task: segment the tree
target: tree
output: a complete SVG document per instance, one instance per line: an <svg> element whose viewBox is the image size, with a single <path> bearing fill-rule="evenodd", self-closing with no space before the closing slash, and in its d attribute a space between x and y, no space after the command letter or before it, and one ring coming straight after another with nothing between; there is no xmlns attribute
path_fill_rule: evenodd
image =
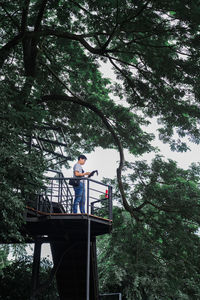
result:
<svg viewBox="0 0 200 300"><path fill-rule="evenodd" d="M53 127L61 127L67 138L73 159L79 152L91 152L97 145L106 148L118 148L120 155L120 162L117 173L119 187L124 207L136 219L135 204L128 202L121 179L121 173L124 163L123 147L127 149L135 156L152 150L151 141L154 135L145 133L142 127L150 122L149 118L156 117L160 123L160 139L171 144L172 149L183 151L187 149L187 145L182 142L181 138L187 135L195 142L199 144L199 88L198 84L199 54L199 1L178 0L173 2L156 0L138 1L121 0L87 1L47 1L20 0L15 2L1 1L1 15L2 40L0 52L2 71L1 76L2 104L3 110L1 114L3 143L2 152L10 151L6 157L2 153L4 192L1 196L3 205L2 212L10 210L21 210L24 197L23 188L25 184L29 192L34 192L41 184L41 175L47 165L45 157L38 154L37 149L30 151L30 139L33 134L44 138L43 128L47 125ZM118 79L112 82L102 76L99 70L100 63L110 63ZM21 164L18 185L12 180L12 170ZM15 216L16 223L11 226L9 234L16 233L20 220ZM121 105L112 99L113 94L119 96ZM176 130L181 140L174 140L173 135ZM3 215L3 223L8 225L8 219ZM11 156L13 169L8 168ZM63 137L59 134L58 140L63 143ZM12 146L9 150L8 142L12 139Z"/></svg>
<svg viewBox="0 0 200 300"><path fill-rule="evenodd" d="M9 263L7 257L8 259L9 249L8 245L1 245L0 248L0 274L2 274L3 267L4 269L6 265L7 267L8 263Z"/></svg>
<svg viewBox="0 0 200 300"><path fill-rule="evenodd" d="M31 287L31 278L32 262L32 258L25 255L26 256L16 259L3 269L3 274L4 275L0 274L0 282L1 286L0 299L14 299L25 300L29 299L30 295ZM45 292L38 296L38 300L53 299L57 299L58 296L56 286L54 281L48 288ZM41 263L40 274L40 282L45 281L50 271L51 267L51 263L47 260L43 259Z"/></svg>
<svg viewBox="0 0 200 300"><path fill-rule="evenodd" d="M34 193L41 185L42 173L43 173L46 165L41 154L40 156L34 148L30 153L29 148L24 142L24 137L31 132L33 124L32 120L36 121L36 119L40 118L40 113L37 108L29 107L24 107L20 103L18 109L15 100L16 93L12 94L10 101L9 100L6 88L4 89L5 84L2 82L3 87L2 91L1 104L2 108L0 134L1 138L0 161L1 165L0 174L1 179L0 206L1 213L0 224L1 229L0 234L1 241L22 239L19 229L23 223L23 212L26 194Z"/></svg>
<svg viewBox="0 0 200 300"><path fill-rule="evenodd" d="M130 165L129 174L126 179L126 192L130 202L134 202L137 206L136 210L140 221L136 222L130 216L122 207L115 207L114 212L114 218L113 230L110 236L100 238L98 242L99 275L102 292L123 292L123 299L147 300L156 299L169 300L167 299L180 300L184 299L196 300L200 298L199 279L199 250L200 241L198 230L200 222L199 216L200 212L200 191L199 187L200 165L193 165L187 170L179 169L174 161L165 161L159 156L154 159L150 167L146 162L142 161ZM115 200L121 202L119 193L116 189Z"/></svg>

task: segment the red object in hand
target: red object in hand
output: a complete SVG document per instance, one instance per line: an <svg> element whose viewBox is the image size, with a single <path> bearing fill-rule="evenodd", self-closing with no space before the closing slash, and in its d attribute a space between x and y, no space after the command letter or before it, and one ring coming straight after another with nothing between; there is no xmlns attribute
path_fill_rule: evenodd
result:
<svg viewBox="0 0 200 300"><path fill-rule="evenodd" d="M108 199L109 198L108 191L109 190L106 190L105 197L106 198Z"/></svg>

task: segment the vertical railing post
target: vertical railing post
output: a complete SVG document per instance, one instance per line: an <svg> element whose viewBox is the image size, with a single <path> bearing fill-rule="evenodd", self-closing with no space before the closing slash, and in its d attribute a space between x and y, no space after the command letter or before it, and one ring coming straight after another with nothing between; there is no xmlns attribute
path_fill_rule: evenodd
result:
<svg viewBox="0 0 200 300"><path fill-rule="evenodd" d="M61 173L59 173L58 180L58 203L62 202L61 201Z"/></svg>
<svg viewBox="0 0 200 300"><path fill-rule="evenodd" d="M94 203L91 203L91 215L94 215Z"/></svg>
<svg viewBox="0 0 200 300"><path fill-rule="evenodd" d="M73 211L73 197L71 197L71 214ZM75 195L74 193L74 197L75 199Z"/></svg>
<svg viewBox="0 0 200 300"><path fill-rule="evenodd" d="M67 193L66 198L67 196L66 205L66 212L69 212L69 191L68 190L69 188L66 182L65 184L67 189Z"/></svg>
<svg viewBox="0 0 200 300"><path fill-rule="evenodd" d="M91 180L87 179L87 214L89 214L89 191L90 185L90 181Z"/></svg>
<svg viewBox="0 0 200 300"><path fill-rule="evenodd" d="M60 201L60 181L61 177L60 179L61 174L59 172L58 175L58 179L56 181L58 180L58 187L56 192L57 196L57 200L59 204Z"/></svg>
<svg viewBox="0 0 200 300"><path fill-rule="evenodd" d="M54 179L51 180L51 185L50 198L50 213L53 212L52 203L53 194L53 190L54 186L53 187L54 181L53 183Z"/></svg>
<svg viewBox="0 0 200 300"><path fill-rule="evenodd" d="M72 214L73 210L73 202L75 198L75 193L74 188L72 188L73 190L71 197L70 201L71 199L71 206L70 211Z"/></svg>
<svg viewBox="0 0 200 300"><path fill-rule="evenodd" d="M60 204L62 204L63 200L63 178L60 178Z"/></svg>
<svg viewBox="0 0 200 300"><path fill-rule="evenodd" d="M109 202L109 218L111 221L113 216L112 215L112 188L110 185L108 188Z"/></svg>

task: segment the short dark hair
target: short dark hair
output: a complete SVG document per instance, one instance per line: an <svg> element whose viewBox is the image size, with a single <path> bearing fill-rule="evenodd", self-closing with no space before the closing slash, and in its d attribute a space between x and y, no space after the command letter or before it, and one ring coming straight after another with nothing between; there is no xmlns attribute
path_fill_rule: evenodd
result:
<svg viewBox="0 0 200 300"><path fill-rule="evenodd" d="M87 160L87 157L84 155L79 155L78 158L78 160L83 159Z"/></svg>

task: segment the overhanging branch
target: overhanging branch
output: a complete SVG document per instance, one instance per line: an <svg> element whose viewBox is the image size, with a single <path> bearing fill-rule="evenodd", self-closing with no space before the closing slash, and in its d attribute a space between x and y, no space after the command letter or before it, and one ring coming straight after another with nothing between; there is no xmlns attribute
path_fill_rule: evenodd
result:
<svg viewBox="0 0 200 300"><path fill-rule="evenodd" d="M104 114L97 107L90 103L88 103L84 101L78 97L71 97L67 95L59 95L55 94L53 95L46 95L42 97L42 102L58 101L67 102L71 102L85 107L89 109L99 116L106 127L111 134L114 140L119 152L120 156L120 161L119 165L117 169L117 177L119 188L121 194L124 207L136 220L139 220L135 213L133 208L128 203L126 198L122 180L121 176L122 174L122 170L125 161L124 158L123 148L119 139L117 135L112 127Z"/></svg>
<svg viewBox="0 0 200 300"><path fill-rule="evenodd" d="M95 114L99 116L106 127L111 134L118 149L120 156L120 161L119 165L117 169L117 179L119 187L120 194L121 194L124 207L138 222L140 220L139 219L136 215L133 207L130 206L126 198L126 197L122 180L122 170L124 166L125 161L124 157L123 148L121 142L112 126L109 122L105 115L104 115L100 109L98 109L95 105L86 102L72 92L67 86L51 68L47 65L45 65L51 73L56 79L58 81L62 84L73 97L66 95L47 95L42 97L42 101L45 102L53 101L57 100L67 102L65 101L70 102L78 104L87 108L94 112Z"/></svg>

